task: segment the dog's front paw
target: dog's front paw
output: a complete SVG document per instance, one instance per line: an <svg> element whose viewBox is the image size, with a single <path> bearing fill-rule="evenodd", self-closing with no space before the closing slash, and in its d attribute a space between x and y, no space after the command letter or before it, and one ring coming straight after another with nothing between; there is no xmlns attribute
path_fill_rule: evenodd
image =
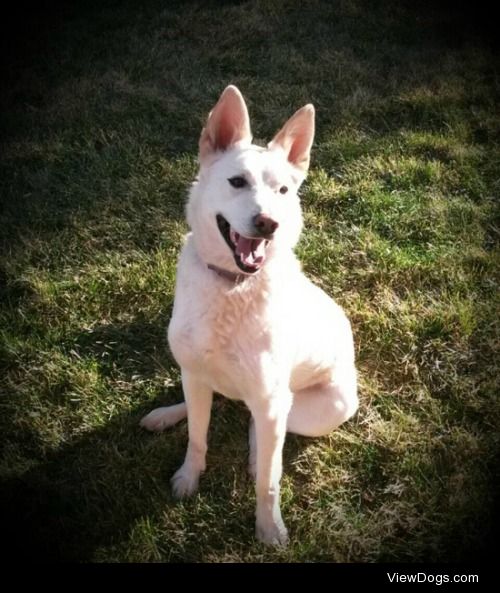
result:
<svg viewBox="0 0 500 593"><path fill-rule="evenodd" d="M198 489L199 479L201 472L188 467L187 468L185 463L174 475L171 479L171 483L173 496L177 499L181 499L189 497L196 493Z"/></svg>
<svg viewBox="0 0 500 593"><path fill-rule="evenodd" d="M286 546L288 542L288 532L281 518L279 521L257 522L256 525L256 539L267 545L282 546Z"/></svg>

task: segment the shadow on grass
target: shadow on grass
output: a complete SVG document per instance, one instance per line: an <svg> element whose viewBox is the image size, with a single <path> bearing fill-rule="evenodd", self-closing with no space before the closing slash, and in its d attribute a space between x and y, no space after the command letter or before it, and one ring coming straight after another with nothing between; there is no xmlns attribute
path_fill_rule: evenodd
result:
<svg viewBox="0 0 500 593"><path fill-rule="evenodd" d="M100 374L104 377L112 379L123 378L129 379L132 375L138 375L142 378L151 378L175 372L176 364L169 351L166 336L166 329L171 315L170 306L167 311L163 311L152 316L137 315L132 322L114 323L94 326L89 330L67 340L67 348L75 349L80 356L98 361Z"/></svg>
<svg viewBox="0 0 500 593"><path fill-rule="evenodd" d="M159 435L148 433L139 427L140 418L155 407L183 401L181 384L173 385L165 394L162 387L152 389L155 399L130 382L131 393L127 397L138 402L131 410L102 420L102 425L45 454L40 454L36 433L27 430L16 432L16 442L30 459L28 469L0 482L1 517L4 540L9 543L8 557L39 562L78 561L95 561L106 549L106 559L128 560L127 551L137 554L142 545L133 539L149 536L141 532L141 525L164 526L148 541L162 549L160 558L145 554L140 560L199 561L208 553L224 552L230 540L248 549L254 544L254 500L252 483L246 472L248 412L243 405L218 396L214 400L209 438L208 469L202 480L198 497L180 505L171 497L169 480L183 460L187 443L187 425L185 421ZM69 341L82 360L99 360L99 374L102 380L113 384L134 373L149 382L163 376L175 376L177 367L166 351L165 338L166 319L140 319L130 323L110 324L76 336ZM285 473L293 472L291 465L306 444L305 438L289 437L284 454ZM62 395L56 384L42 398L51 401L56 411L59 405L70 406L71 386L65 385ZM103 410L110 404L110 393L104 392ZM205 538L206 546L200 546L200 538ZM120 387L115 396L120 400ZM116 547L121 551L113 555Z"/></svg>
<svg viewBox="0 0 500 593"><path fill-rule="evenodd" d="M138 423L145 409L117 416L100 429L95 430L48 454L43 461L20 476L3 481L0 485L0 498L2 502L2 529L4 541L8 543L7 557L30 562L93 561L106 549L106 559L115 558L121 562L129 560L124 551L132 547L133 553L138 553L131 542L135 526L142 522L168 526L160 535L161 561L203 561L204 554L223 552L231 540L248 549L253 545L254 513L253 485L246 473L246 429L241 430L238 438L227 434L227 423L233 421L246 427L247 415L242 406L217 398L214 405L208 460L209 468L201 483L200 495L192 501L179 504L171 497L169 479L182 462L187 441L187 429L185 421L162 435L152 435L139 428ZM293 438L286 447L285 470L305 444L305 439ZM234 456L234 463L227 464L227 455ZM113 547L123 550L114 557ZM200 546L200 538L207 541L208 546ZM152 561L151 557L145 556L138 561Z"/></svg>
<svg viewBox="0 0 500 593"><path fill-rule="evenodd" d="M0 488L2 530L4 541L8 543L7 558L31 562L92 561L99 558L99 550L106 549L106 557L127 561L126 553L136 525L145 521L160 525L165 514L174 516L162 537L165 557L174 561L199 560L202 552L195 537L199 520L207 522L204 511L196 508L196 499L182 504L179 510L170 493L169 479L182 462L187 441L187 430L185 421L163 435L152 435L139 428L139 420L149 407L115 417L105 425L46 455L43 460L21 475L1 481ZM228 488L210 487L210 479L202 482L201 495L204 505L213 503L222 508L230 502L232 483L228 481ZM33 442L33 434L18 434L19 442ZM217 430L216 438L229 442L230 437ZM170 542L170 532L174 530L181 539ZM123 551L114 557L113 548L123 544ZM184 517L192 527L185 531ZM253 518L250 513L246 519L250 526ZM149 561L152 557L145 555L140 561ZM175 524L177 514L182 522ZM156 401L151 407L165 402ZM247 536L253 536L251 527ZM210 551L218 549L217 543Z"/></svg>
<svg viewBox="0 0 500 593"><path fill-rule="evenodd" d="M131 477L130 468L131 464L137 467L145 464L147 453L144 446L140 448L133 446L129 437L123 438L125 427L137 433L139 429L132 427L132 417L121 417L114 419L105 427L82 437L70 445L58 449L47 456L43 462L21 476L3 482L1 486L3 517L2 522L5 541L9 542L9 553L11 557L31 561L81 561L90 560L96 548L125 538L131 526L140 516L149 514L150 510L146 501L140 504L141 487L139 482ZM170 504L166 489L157 488L156 495L164 504ZM118 490L127 492L127 496L117 496ZM138 435L133 435L135 443L140 440ZM110 484L110 473L114 476Z"/></svg>
<svg viewBox="0 0 500 593"><path fill-rule="evenodd" d="M199 498L178 505L171 496L169 480L183 460L187 443L187 423L183 422L160 435L152 435L139 427L139 418L155 407L183 401L182 389L178 383L165 392L153 385L163 376L175 376L177 367L167 352L165 341L166 318L138 318L132 322L102 326L73 337L68 342L82 360L98 360L99 377L106 383L115 384L134 373L153 386L154 401L131 381L124 381L128 400L137 401L132 410L103 419L100 426L43 455L40 451L36 433L27 430L16 432L16 442L30 459L29 468L0 482L1 517L4 540L9 543L8 557L34 562L91 561L98 559L105 548L107 559L128 560L127 551L137 554L142 545L133 539L146 537L147 545L159 545L162 551L160 557L145 552L140 560L201 561L204 554L224 551L228 541L236 539L240 546L251 546L253 541L254 506L253 487L246 473L248 412L243 405L218 397L214 401L209 439L208 470L202 480ZM56 384L41 398L52 403L56 411L59 405L70 406L71 385L65 385L62 394ZM287 448L285 464L299 454L303 441L295 437ZM164 527L151 538L141 531L143 524ZM102 409L106 410L110 402L110 393L104 391ZM207 546L200 546L200 538L207 538ZM120 387L115 396L120 400Z"/></svg>

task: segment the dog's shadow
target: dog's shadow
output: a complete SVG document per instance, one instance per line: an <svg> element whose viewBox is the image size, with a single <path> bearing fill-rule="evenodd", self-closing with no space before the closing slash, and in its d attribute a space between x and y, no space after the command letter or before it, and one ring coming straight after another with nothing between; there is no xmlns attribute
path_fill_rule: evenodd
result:
<svg viewBox="0 0 500 593"><path fill-rule="evenodd" d="M31 561L88 561L108 557L109 547L125 545L137 522L161 520L162 515L171 511L175 521L175 502L171 495L169 479L182 462L187 442L186 420L158 436L139 428L139 419L152 408L183 400L181 385L177 383L151 401L144 400L126 411L114 415L97 428L83 432L80 436L46 454L21 474L3 480L0 486L2 529L9 557ZM209 439L208 470L201 483L202 505L213 506L211 545L221 547L228 538L237 538L242 546L252 545L254 514L253 485L246 472L248 411L242 404L215 397ZM105 377L117 372L129 373L134 370L151 376L169 371L175 374L175 364L169 356L165 342L165 324L163 320L139 320L130 324L109 325L76 337L74 343L80 355L104 356L101 371ZM170 560L201 559L197 538L188 539L182 546L182 554L173 546L168 555ZM285 469L301 447L301 439L291 438L286 448ZM189 524L191 513L195 524L204 515L194 502L181 513ZM35 447L35 436L27 432L16 436L25 448ZM224 515L224 510L230 506L242 511L232 521ZM164 546L169 547L168 533L164 539Z"/></svg>

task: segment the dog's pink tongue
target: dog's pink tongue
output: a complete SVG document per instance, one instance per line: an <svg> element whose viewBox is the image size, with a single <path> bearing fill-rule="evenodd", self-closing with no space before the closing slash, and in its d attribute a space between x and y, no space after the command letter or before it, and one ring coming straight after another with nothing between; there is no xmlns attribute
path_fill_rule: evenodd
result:
<svg viewBox="0 0 500 593"><path fill-rule="evenodd" d="M235 247L235 252L240 258L243 264L253 267L259 267L263 262L265 258L265 241L262 239L253 239L240 236L237 241Z"/></svg>

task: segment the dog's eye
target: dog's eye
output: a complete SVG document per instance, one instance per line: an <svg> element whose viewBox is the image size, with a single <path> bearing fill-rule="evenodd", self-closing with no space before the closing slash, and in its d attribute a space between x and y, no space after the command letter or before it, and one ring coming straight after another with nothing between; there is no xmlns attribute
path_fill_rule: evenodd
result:
<svg viewBox="0 0 500 593"><path fill-rule="evenodd" d="M288 191L288 187L286 186L281 186L279 190L280 193L282 194L286 194Z"/></svg>
<svg viewBox="0 0 500 593"><path fill-rule="evenodd" d="M247 182L245 178L241 176L235 176L233 177L228 179L228 180L232 187L237 188L242 188L246 186Z"/></svg>

